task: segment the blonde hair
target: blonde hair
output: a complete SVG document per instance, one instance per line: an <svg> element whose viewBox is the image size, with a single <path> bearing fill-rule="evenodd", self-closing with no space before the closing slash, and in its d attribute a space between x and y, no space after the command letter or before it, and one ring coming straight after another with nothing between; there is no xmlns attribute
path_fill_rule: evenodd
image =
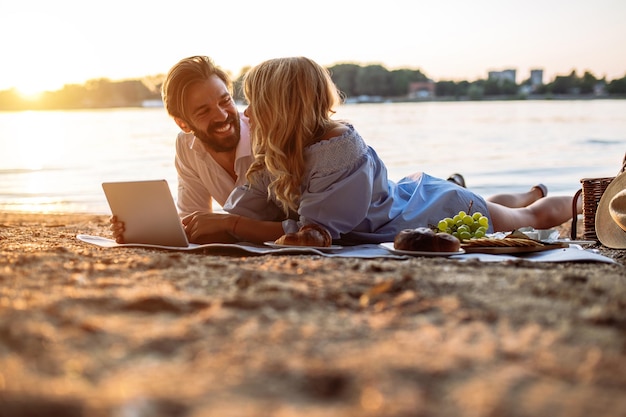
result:
<svg viewBox="0 0 626 417"><path fill-rule="evenodd" d="M188 122L189 118L185 106L184 98L187 91L196 82L209 80L211 76L216 75L223 81L232 96L233 88L232 82L228 74L214 63L211 58L204 56L191 56L181 60L170 69L163 83L161 93L165 108L170 116L180 118Z"/></svg>
<svg viewBox="0 0 626 417"><path fill-rule="evenodd" d="M268 187L269 196L274 194L286 215L290 210L297 211L302 190L302 181L305 169L304 148L318 141L330 130L334 123L330 118L335 112L334 108L340 103L341 97L327 70L310 59L303 57L288 57L268 60L251 69L244 78L244 93L249 104L247 112L251 119L251 134L255 159L248 172L247 177L250 182L254 181L255 174L267 168L272 179Z"/></svg>

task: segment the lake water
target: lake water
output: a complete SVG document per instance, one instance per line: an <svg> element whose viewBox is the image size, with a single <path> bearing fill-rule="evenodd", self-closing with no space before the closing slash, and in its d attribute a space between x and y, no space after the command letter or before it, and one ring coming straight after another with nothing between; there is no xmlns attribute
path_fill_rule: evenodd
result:
<svg viewBox="0 0 626 417"><path fill-rule="evenodd" d="M508 191L524 191L538 182L546 183L552 195L573 195L580 186L580 178L614 176L619 171L626 148L626 100L592 100L560 101L507 101L358 104L342 105L336 117L351 121L367 142L376 149L388 166L390 178L396 179L419 170L445 179L453 172L463 173L469 188L485 196ZM174 166L174 144L178 128L162 107L106 110L0 112L0 211L65 212L110 214L100 183L107 181L165 178L174 194L177 181Z"/></svg>

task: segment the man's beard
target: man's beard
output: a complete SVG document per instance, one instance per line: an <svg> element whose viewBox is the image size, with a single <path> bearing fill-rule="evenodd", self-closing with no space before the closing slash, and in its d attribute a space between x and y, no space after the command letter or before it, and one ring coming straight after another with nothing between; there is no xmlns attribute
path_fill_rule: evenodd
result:
<svg viewBox="0 0 626 417"><path fill-rule="evenodd" d="M215 152L228 152L234 150L237 146L240 140L240 116L236 113L233 115L229 115L228 119L224 122L211 124L205 132L192 126L192 130L195 136L210 149ZM225 137L218 133L214 133L214 130L224 126L226 124L230 124L234 126L235 133Z"/></svg>

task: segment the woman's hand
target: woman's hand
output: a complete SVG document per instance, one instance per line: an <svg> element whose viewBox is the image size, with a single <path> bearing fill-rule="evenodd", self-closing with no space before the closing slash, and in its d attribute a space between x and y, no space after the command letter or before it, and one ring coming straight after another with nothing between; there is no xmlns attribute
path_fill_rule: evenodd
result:
<svg viewBox="0 0 626 417"><path fill-rule="evenodd" d="M123 234L125 230L124 222L118 220L116 216L114 215L109 218L110 225L109 229L112 231L114 239L118 244L123 244L124 242Z"/></svg>
<svg viewBox="0 0 626 417"><path fill-rule="evenodd" d="M234 243L238 241L234 230L241 216L228 214L201 212L195 212L182 219L183 226L190 242L199 244L208 243Z"/></svg>

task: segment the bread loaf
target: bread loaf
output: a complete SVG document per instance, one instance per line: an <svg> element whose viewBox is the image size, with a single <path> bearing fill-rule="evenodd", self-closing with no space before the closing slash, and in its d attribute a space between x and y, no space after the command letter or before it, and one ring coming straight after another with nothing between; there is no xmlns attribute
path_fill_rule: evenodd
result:
<svg viewBox="0 0 626 417"><path fill-rule="evenodd" d="M302 246L330 247L332 243L332 238L329 232L322 226L315 224L307 224L300 228L298 232L285 234L276 240L275 243L281 245Z"/></svg>
<svg viewBox="0 0 626 417"><path fill-rule="evenodd" d="M399 250L414 251L439 252L458 252L460 249L460 240L448 233L436 233L431 229L424 227L414 229L407 229L403 230L397 234L394 240L394 248Z"/></svg>

